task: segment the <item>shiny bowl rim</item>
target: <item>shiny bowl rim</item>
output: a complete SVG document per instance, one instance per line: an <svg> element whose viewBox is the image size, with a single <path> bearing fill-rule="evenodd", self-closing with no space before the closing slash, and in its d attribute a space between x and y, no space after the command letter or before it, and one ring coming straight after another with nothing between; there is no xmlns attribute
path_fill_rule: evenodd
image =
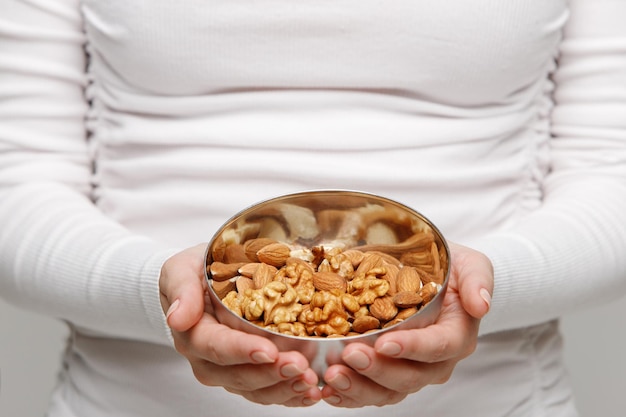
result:
<svg viewBox="0 0 626 417"><path fill-rule="evenodd" d="M417 210L405 204L391 198L368 192L349 189L312 189L282 194L261 200L247 206L234 214L219 227L207 244L204 255L204 273L211 301L218 301L224 309L225 313L244 326L253 330L254 334L276 338L282 338L300 341L327 343L346 342L372 340L389 331L411 329L410 322L416 320L418 316L425 316L426 312L441 304L441 298L446 295L451 268L451 252L447 241L440 229L428 218ZM359 335L327 337L319 336L298 336L285 334L266 329L252 323L246 319L239 316L223 304L215 292L211 284L211 279L208 270L208 260L211 255L211 248L218 236L241 217L252 212L256 209L266 205L309 195L332 195L348 195L382 201L395 206L415 216L428 225L440 240L445 250L448 261L448 265L441 288L427 305L406 319L388 327Z"/></svg>

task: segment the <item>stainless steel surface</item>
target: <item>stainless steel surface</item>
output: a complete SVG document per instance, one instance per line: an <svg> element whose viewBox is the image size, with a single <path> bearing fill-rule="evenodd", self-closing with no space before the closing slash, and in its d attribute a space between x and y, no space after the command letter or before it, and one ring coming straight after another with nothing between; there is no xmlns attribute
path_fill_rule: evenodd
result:
<svg viewBox="0 0 626 417"><path fill-rule="evenodd" d="M356 336L334 338L324 337L299 337L271 332L240 317L224 306L213 289L209 268L206 277L209 282L209 295L219 321L235 329L269 338L283 351L296 350L301 352L309 359L313 368L321 378L329 363L339 362L340 353L346 344L357 342L372 344L384 332L402 329L421 328L431 324L437 319L448 283L450 251L447 244L440 232L431 222L418 212L398 202L379 196L355 191L337 190L320 190L286 195L260 202L236 214L222 226L209 243L206 254L206 266L212 264L215 251L227 243L243 243L247 240L259 237L271 237L289 244L308 246L324 245L339 246L346 248L371 244L367 239L386 239L382 237L372 237L367 234L368 222L384 223L392 230L400 244L395 246L403 250L402 242L417 232L430 229L440 250L444 251L444 262L441 266L444 272L444 280L438 295L417 313L402 322L374 332Z"/></svg>

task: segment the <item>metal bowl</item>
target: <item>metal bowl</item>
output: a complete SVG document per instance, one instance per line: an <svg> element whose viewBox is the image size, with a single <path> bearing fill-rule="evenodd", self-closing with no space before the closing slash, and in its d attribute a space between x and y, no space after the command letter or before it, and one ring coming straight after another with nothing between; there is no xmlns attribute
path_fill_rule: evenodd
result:
<svg viewBox="0 0 626 417"><path fill-rule="evenodd" d="M360 342L372 345L383 332L427 327L437 319L448 284L450 251L445 239L435 225L420 213L402 204L387 198L362 192L341 190L318 190L285 195L262 201L234 215L213 236L206 250L206 278L208 282L209 294L217 319L222 323L241 331L266 337L274 342L281 351L297 350L305 355L321 379L328 365L339 361L341 352L348 343ZM370 249L388 249L396 259L401 260L415 248L411 244L412 237L419 233L430 233L436 250L438 273L440 280L435 297L408 318L380 329L357 335L334 337L296 336L271 331L239 316L225 306L213 285L214 279L211 266L216 262L227 262L231 247L240 247L251 239L266 237L300 248L326 247L357 248L366 251ZM234 282L237 276L228 280Z"/></svg>

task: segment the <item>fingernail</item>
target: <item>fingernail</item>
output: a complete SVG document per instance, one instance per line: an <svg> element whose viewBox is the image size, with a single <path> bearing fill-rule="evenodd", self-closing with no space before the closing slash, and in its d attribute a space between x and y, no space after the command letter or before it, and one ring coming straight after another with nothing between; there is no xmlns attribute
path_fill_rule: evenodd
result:
<svg viewBox="0 0 626 417"><path fill-rule="evenodd" d="M355 369L360 370L364 370L370 366L371 362L369 357L364 353L360 351L356 350L345 356L344 361L345 359L346 363Z"/></svg>
<svg viewBox="0 0 626 417"><path fill-rule="evenodd" d="M166 319L169 319L170 315L178 308L180 304L180 300L178 299L176 299L170 306L167 311L166 314Z"/></svg>
<svg viewBox="0 0 626 417"><path fill-rule="evenodd" d="M488 308L490 308L491 302L491 296L488 290L484 288L482 288L479 293L481 297L485 302L486 303Z"/></svg>
<svg viewBox="0 0 626 417"><path fill-rule="evenodd" d="M394 342L386 342L378 349L378 353L388 356L394 356L399 355L402 349L400 345L398 343Z"/></svg>
<svg viewBox="0 0 626 417"><path fill-rule="evenodd" d="M251 353L251 358L255 363L260 364L269 363L273 363L274 361L266 352L260 351L256 351Z"/></svg>
<svg viewBox="0 0 626 417"><path fill-rule="evenodd" d="M302 404L305 406L310 406L315 404L317 402L312 399L307 397L306 397L302 400Z"/></svg>
<svg viewBox="0 0 626 417"><path fill-rule="evenodd" d="M302 380L296 380L292 385L293 392L300 393L307 391L310 387L311 386L304 381Z"/></svg>
<svg viewBox="0 0 626 417"><path fill-rule="evenodd" d="M291 363L292 364L287 364L280 368L280 373L283 377L287 378L291 378L300 375L304 373L304 370L300 370L295 364Z"/></svg>
<svg viewBox="0 0 626 417"><path fill-rule="evenodd" d="M336 389L343 391L347 390L351 387L351 383L348 377L340 373L338 373L331 379L327 382L330 384Z"/></svg>
<svg viewBox="0 0 626 417"><path fill-rule="evenodd" d="M340 404L341 400L342 399L338 396L334 395L323 399L327 402L331 404L336 405Z"/></svg>

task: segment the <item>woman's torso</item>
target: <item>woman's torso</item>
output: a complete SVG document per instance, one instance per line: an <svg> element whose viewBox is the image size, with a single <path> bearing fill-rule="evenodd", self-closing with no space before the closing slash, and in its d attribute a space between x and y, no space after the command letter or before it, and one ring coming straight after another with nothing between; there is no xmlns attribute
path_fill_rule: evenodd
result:
<svg viewBox="0 0 626 417"><path fill-rule="evenodd" d="M549 80L567 12L566 1L392 2L364 1L304 2L271 1L185 2L147 1L82 1L90 57L88 98L93 105L88 119L95 162L94 195L99 208L132 230L163 242L164 246L188 246L208 239L224 220L253 202L283 193L314 188L347 188L379 193L412 206L433 220L449 239L464 242L507 225L537 206L541 198L541 180L549 165L548 139L551 84ZM202 387L194 380L188 365L171 349L144 344L87 337L78 333L68 357L68 369L54 401L59 411L68 406L76 415L103 416L291 415L296 411L280 407L259 407L227 394L223 389ZM417 409L436 416L572 415L559 357L560 344L555 324L484 337L476 354L461 363L449 384L428 388L388 410L393 415L413 415ZM322 405L296 412L300 415L379 415L380 409L346 411Z"/></svg>
<svg viewBox="0 0 626 417"><path fill-rule="evenodd" d="M395 2L391 5L373 1L301 2L269 1L198 2L101 2L86 0L82 2L91 59L88 97L93 104L89 122L96 167L94 182L100 208L129 227L170 244L188 245L205 239L234 212L258 200L281 193L310 188L358 188L396 198L431 217L449 238L462 241L510 223L539 204L541 177L547 168L548 114L550 107L551 72L567 13L565 1Z"/></svg>

